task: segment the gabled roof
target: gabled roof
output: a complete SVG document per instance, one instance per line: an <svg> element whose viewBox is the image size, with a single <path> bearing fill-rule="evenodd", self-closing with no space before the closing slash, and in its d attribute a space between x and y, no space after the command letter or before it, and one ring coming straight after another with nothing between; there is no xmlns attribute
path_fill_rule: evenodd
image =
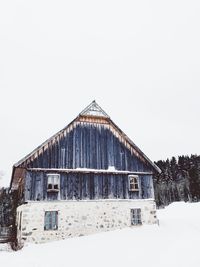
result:
<svg viewBox="0 0 200 267"><path fill-rule="evenodd" d="M154 170L160 173L161 171L156 164L153 163L127 136L110 118L107 114L96 102L97 101L94 101L89 105L80 113L78 117L73 120L73 121L60 131L48 139L30 153L15 164L14 163L13 169L20 167L23 167L23 163L24 163L38 153L41 153L41 150L45 148L48 144L54 140L66 131L71 131L69 130L76 126L76 123L82 121L85 117L85 119L89 118L88 122L92 118L96 118L98 122L105 123L109 124L111 130L116 136L120 136L123 141L124 144L135 154L144 161L148 162L150 166L152 166Z"/></svg>

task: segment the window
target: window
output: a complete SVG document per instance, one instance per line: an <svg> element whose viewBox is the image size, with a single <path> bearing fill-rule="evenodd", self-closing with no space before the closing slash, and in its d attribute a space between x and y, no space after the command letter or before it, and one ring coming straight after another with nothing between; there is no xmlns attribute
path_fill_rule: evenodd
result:
<svg viewBox="0 0 200 267"><path fill-rule="evenodd" d="M141 209L131 209L131 225L140 225L142 224L141 215Z"/></svg>
<svg viewBox="0 0 200 267"><path fill-rule="evenodd" d="M58 211L47 211L45 212L44 225L44 230L57 230L58 228Z"/></svg>
<svg viewBox="0 0 200 267"><path fill-rule="evenodd" d="M58 174L47 174L47 191L50 192L58 192L59 190L60 179L60 175Z"/></svg>
<svg viewBox="0 0 200 267"><path fill-rule="evenodd" d="M129 178L129 191L139 191L138 176L134 175L131 175L127 178Z"/></svg>

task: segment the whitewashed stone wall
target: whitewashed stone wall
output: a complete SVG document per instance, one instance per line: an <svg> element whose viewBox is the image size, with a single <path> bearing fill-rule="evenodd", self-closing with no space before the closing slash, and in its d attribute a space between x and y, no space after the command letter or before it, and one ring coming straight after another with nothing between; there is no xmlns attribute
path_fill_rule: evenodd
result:
<svg viewBox="0 0 200 267"><path fill-rule="evenodd" d="M21 230L18 229L18 240L24 242L24 241L29 242L40 243L72 237L86 235L99 232L123 228L131 226L131 215L130 210L134 208L141 208L142 224L153 224L157 223L156 212L156 208L154 200L100 200L96 201L62 201L40 202L32 202L19 206L17 210L18 215L21 212L22 217L21 222ZM44 231L44 217L45 211L58 211L58 230L52 230ZM19 219L17 219L17 223L19 223Z"/></svg>

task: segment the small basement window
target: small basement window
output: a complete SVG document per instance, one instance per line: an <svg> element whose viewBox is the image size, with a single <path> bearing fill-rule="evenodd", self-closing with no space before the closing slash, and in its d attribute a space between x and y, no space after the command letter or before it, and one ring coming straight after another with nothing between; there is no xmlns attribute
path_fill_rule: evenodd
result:
<svg viewBox="0 0 200 267"><path fill-rule="evenodd" d="M50 192L57 192L59 191L60 179L60 175L58 174L47 174L47 191Z"/></svg>
<svg viewBox="0 0 200 267"><path fill-rule="evenodd" d="M139 189L138 176L134 175L129 175L128 180L129 178L129 191L139 191Z"/></svg>
<svg viewBox="0 0 200 267"><path fill-rule="evenodd" d="M131 225L137 226L135 225L140 225L142 224L141 215L141 209L131 209Z"/></svg>
<svg viewBox="0 0 200 267"><path fill-rule="evenodd" d="M57 230L58 228L58 211L45 211L44 226L44 230Z"/></svg>

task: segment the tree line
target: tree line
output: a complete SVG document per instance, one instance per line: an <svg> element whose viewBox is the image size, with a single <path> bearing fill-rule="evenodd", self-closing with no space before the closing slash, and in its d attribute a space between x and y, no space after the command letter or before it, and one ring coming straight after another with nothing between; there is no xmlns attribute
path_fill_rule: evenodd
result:
<svg viewBox="0 0 200 267"><path fill-rule="evenodd" d="M170 159L157 161L156 164L161 170L161 174L154 176L154 181L155 199L158 207L162 207L176 201L187 201L194 202L200 200L200 156L196 155L189 156L179 156L177 160L174 156Z"/></svg>
<svg viewBox="0 0 200 267"><path fill-rule="evenodd" d="M8 188L0 188L0 227L4 227L13 225L15 212L14 207L15 209L13 194L9 193L9 192Z"/></svg>

